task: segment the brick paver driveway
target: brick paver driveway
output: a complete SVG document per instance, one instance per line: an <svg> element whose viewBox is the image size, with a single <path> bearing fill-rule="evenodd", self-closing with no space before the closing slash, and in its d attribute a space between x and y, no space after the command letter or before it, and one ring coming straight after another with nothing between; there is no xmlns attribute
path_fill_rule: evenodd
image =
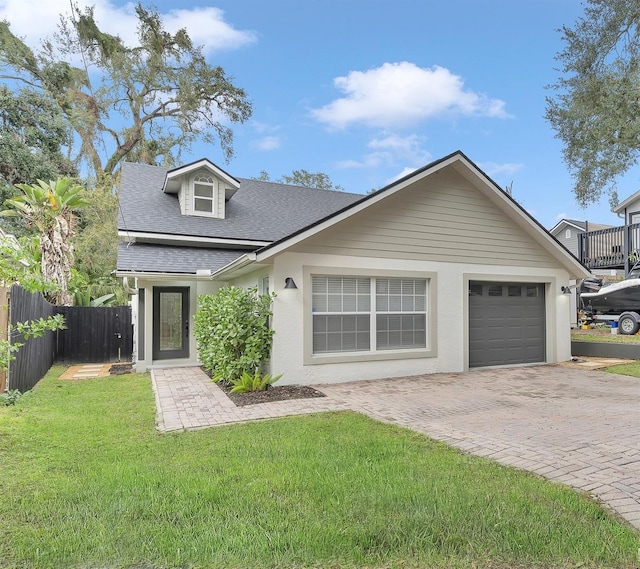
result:
<svg viewBox="0 0 640 569"><path fill-rule="evenodd" d="M611 507L635 526L640 529L640 379L557 365L475 371L459 374L441 374L316 386L327 398L268 403L237 408L199 368L153 370L152 375L158 409L158 428L165 431L213 426L227 423L330 410L354 409L379 420L405 426L473 454L492 458L504 464L518 467L589 492Z"/></svg>

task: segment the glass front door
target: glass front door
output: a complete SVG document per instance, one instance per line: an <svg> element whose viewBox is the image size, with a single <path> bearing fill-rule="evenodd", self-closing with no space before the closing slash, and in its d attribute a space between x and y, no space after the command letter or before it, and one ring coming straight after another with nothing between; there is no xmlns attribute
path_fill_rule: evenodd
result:
<svg viewBox="0 0 640 569"><path fill-rule="evenodd" d="M154 287L153 342L153 360L184 358L189 358L189 287Z"/></svg>

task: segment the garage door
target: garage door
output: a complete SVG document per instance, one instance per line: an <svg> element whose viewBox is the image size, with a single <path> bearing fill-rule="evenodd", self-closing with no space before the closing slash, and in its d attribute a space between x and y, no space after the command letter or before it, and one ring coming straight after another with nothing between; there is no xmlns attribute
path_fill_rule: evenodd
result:
<svg viewBox="0 0 640 569"><path fill-rule="evenodd" d="M469 287L469 366L474 367L545 362L545 310L544 285L532 283L510 283L471 281Z"/></svg>

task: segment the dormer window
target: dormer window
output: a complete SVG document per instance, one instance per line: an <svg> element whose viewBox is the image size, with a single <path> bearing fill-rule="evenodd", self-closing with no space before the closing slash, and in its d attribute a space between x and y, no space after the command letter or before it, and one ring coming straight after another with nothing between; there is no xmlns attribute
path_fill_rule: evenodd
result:
<svg viewBox="0 0 640 569"><path fill-rule="evenodd" d="M165 193L177 195L181 214L188 216L197 216L224 219L226 211L226 202L231 199L240 186L240 181L234 178L211 162L205 159L171 170L167 173L163 187Z"/></svg>
<svg viewBox="0 0 640 569"><path fill-rule="evenodd" d="M196 175L193 182L194 194L194 212L213 215L215 214L215 182L213 177L201 175Z"/></svg>

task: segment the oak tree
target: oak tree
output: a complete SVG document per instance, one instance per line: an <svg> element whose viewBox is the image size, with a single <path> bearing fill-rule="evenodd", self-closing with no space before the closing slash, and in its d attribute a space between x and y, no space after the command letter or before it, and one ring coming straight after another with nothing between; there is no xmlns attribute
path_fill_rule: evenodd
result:
<svg viewBox="0 0 640 569"><path fill-rule="evenodd" d="M123 159L170 165L197 139L212 144L219 142L227 160L233 155L233 133L228 124L245 122L251 115L251 105L244 90L235 86L222 68L208 63L200 48L194 46L185 28L172 34L165 29L160 14L138 4L135 9L138 22L137 45L127 46L120 38L101 31L94 17L93 8L79 9L76 5L70 16L61 17L60 32L43 42L43 47L36 52L12 33L8 22L0 22L0 61L5 79L25 84L53 100L72 128L80 143L77 156L89 164L98 180L114 175Z"/></svg>
<svg viewBox="0 0 640 569"><path fill-rule="evenodd" d="M640 155L640 0L587 0L584 14L572 28L565 26L560 30L565 47L555 58L562 64L561 71L562 75L552 87L556 96L547 98L546 116L563 144L563 157L574 179L574 193L579 204L585 206L599 200L603 193L607 193L613 206L617 201L616 180L636 164Z"/></svg>

